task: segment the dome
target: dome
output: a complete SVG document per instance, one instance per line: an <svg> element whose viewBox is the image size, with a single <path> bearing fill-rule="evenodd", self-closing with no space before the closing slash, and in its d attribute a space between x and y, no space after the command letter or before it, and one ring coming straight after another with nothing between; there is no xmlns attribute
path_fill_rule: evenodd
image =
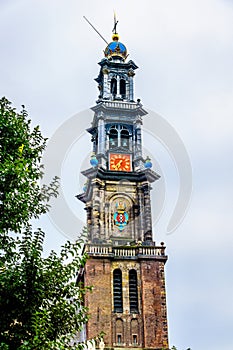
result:
<svg viewBox="0 0 233 350"><path fill-rule="evenodd" d="M104 52L105 55L108 59L114 57L119 58L123 58L121 59L125 60L127 56L127 50L125 46L125 45L118 41L119 39L119 38L118 34L113 34L112 38L113 42L109 43Z"/></svg>

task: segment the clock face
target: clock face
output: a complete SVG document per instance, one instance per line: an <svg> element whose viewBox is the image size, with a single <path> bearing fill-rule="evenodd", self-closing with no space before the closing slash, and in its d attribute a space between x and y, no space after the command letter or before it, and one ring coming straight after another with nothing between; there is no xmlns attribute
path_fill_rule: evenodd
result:
<svg viewBox="0 0 233 350"><path fill-rule="evenodd" d="M109 158L109 169L113 171L131 171L131 159L129 154L114 154L110 153Z"/></svg>

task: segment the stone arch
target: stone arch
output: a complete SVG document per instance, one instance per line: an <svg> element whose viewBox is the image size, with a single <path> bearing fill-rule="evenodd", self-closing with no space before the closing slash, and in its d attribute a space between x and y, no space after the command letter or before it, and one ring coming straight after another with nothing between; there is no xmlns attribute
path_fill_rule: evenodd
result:
<svg viewBox="0 0 233 350"><path fill-rule="evenodd" d="M123 300L122 281L122 272L120 268L117 268L113 270L113 298L114 312L118 313L122 313L123 311Z"/></svg>
<svg viewBox="0 0 233 350"><path fill-rule="evenodd" d="M135 313L134 314L139 312L138 293L138 275L136 270L134 269L130 269L129 272L129 279L128 277L129 283L129 294L130 312L131 314Z"/></svg>

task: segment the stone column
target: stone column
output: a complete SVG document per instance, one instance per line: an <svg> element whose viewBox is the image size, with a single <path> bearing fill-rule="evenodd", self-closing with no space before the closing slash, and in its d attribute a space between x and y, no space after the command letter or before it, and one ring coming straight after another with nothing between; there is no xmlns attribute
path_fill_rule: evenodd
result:
<svg viewBox="0 0 233 350"><path fill-rule="evenodd" d="M100 217L100 204L99 191L97 186L95 185L93 185L93 200L92 207L93 205L92 214L92 241L95 241L99 239L100 235L100 225L99 221Z"/></svg>
<svg viewBox="0 0 233 350"><path fill-rule="evenodd" d="M138 117L134 124L134 160L135 170L138 170L143 168L142 151L142 136L141 129L142 121L140 116L138 116Z"/></svg>
<svg viewBox="0 0 233 350"><path fill-rule="evenodd" d="M148 241L152 241L152 225L151 210L150 191L149 185L146 185L144 189L144 204L145 216L144 214L145 220L145 225L144 240Z"/></svg>
<svg viewBox="0 0 233 350"><path fill-rule="evenodd" d="M105 239L108 240L109 240L109 239L110 233L109 235L110 229L110 222L111 218L110 209L110 204L111 203L107 202L105 204Z"/></svg>
<svg viewBox="0 0 233 350"><path fill-rule="evenodd" d="M120 98L121 97L120 92L120 77L121 76L117 75L117 91L116 98Z"/></svg>
<svg viewBox="0 0 233 350"><path fill-rule="evenodd" d="M126 99L129 100L130 100L130 79L129 77L126 81Z"/></svg>
<svg viewBox="0 0 233 350"><path fill-rule="evenodd" d="M142 242L144 239L144 208L143 193L142 188L138 188L138 199L139 207L138 226L138 237Z"/></svg>
<svg viewBox="0 0 233 350"><path fill-rule="evenodd" d="M108 78L109 70L105 67L104 66L102 70L103 76L103 98L109 98L109 93Z"/></svg>
<svg viewBox="0 0 233 350"><path fill-rule="evenodd" d="M92 230L92 210L91 205L89 202L85 209L87 213L87 227L88 233L90 236L91 238Z"/></svg>
<svg viewBox="0 0 233 350"><path fill-rule="evenodd" d="M129 99L130 101L134 101L134 85L133 78L135 74L133 70L131 68L128 73L129 79Z"/></svg>
<svg viewBox="0 0 233 350"><path fill-rule="evenodd" d="M104 120L104 116L102 111L99 116L98 125L98 154L104 154L105 150L105 137Z"/></svg>
<svg viewBox="0 0 233 350"><path fill-rule="evenodd" d="M98 121L98 150L96 155L99 162L99 165L105 168L106 168L105 148L105 141L106 137L105 132L105 125L104 116L103 112L99 112L101 113L98 116L99 120Z"/></svg>
<svg viewBox="0 0 233 350"><path fill-rule="evenodd" d="M105 238L105 209L104 192L104 188L105 187L101 186L99 191L100 201L100 238L103 239Z"/></svg>

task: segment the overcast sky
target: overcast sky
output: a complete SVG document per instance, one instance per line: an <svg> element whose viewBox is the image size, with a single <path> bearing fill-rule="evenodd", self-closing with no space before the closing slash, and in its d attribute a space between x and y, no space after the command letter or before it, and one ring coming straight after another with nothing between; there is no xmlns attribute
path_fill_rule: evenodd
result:
<svg viewBox="0 0 233 350"><path fill-rule="evenodd" d="M0 0L0 96L6 96L18 108L24 103L34 124L39 124L45 136L59 141L58 150L63 147L65 155L60 171L62 186L61 191L71 212L83 220L85 212L74 196L82 191L84 179L79 175L79 171L86 166L91 149L88 135L82 133L88 126L92 114L86 110L94 105L98 94L96 83L93 79L97 77L99 70L98 62L103 58L104 42L83 19L84 14L109 42L113 25L113 12L115 8L119 22L118 28L120 39L127 47L131 59L139 66L135 78L135 97L140 98L145 108L166 119L171 128L183 142L192 166L193 176L193 189L191 202L184 220L172 234L167 235L167 227L180 187L176 164L172 158L175 149L169 149L154 137L144 137L146 151L152 154L163 177L153 190L153 212L155 213L157 186L165 187L166 195L162 213L154 227L155 241L165 241L169 258L166 267L168 311L170 342L182 350L189 346L194 350L232 350L233 346L233 280L232 276L233 260L232 256L233 244L233 185L232 147L233 129L233 2L229 0L126 0L91 1L67 0ZM58 224L45 217L39 223L47 233L46 250L59 248L69 234L62 231ZM77 140L67 143L70 135L67 129L69 121L83 119L77 130ZM155 120L150 114L144 125L148 130ZM56 168L56 153L50 163ZM152 129L156 137L160 131Z"/></svg>

